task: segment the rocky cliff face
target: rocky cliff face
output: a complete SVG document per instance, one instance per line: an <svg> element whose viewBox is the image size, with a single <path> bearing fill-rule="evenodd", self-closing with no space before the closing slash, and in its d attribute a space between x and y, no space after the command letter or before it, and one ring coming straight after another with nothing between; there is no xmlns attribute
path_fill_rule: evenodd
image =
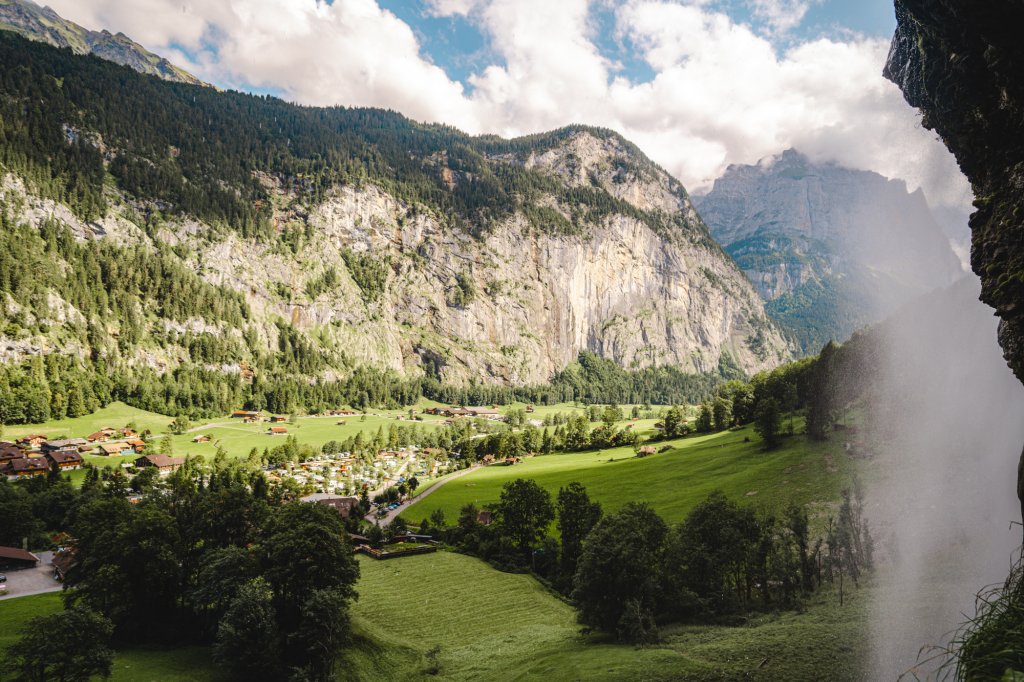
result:
<svg viewBox="0 0 1024 682"><path fill-rule="evenodd" d="M309 236L297 250L224 232L194 219L169 220L151 240L128 220L129 205L114 207L103 220L84 225L54 203L32 198L14 178L4 182L8 201L16 200L22 217L36 223L55 214L81 238L109 238L141 246L174 245L203 279L244 293L268 348L277 344L275 320L284 320L344 358L343 368L364 364L391 368L412 376L428 371L446 382L543 383L587 349L629 368L674 364L694 372L714 372L723 362L751 373L777 365L791 354L777 327L768 320L756 292L731 259L713 242L679 182L640 157L618 136L595 135L582 128L550 144L502 160L534 167L571 186L602 186L647 215L662 215L677 228L663 233L636 216L613 211L596 220L575 223L579 234L566 235L540 229L518 212L480 235L451 225L437 214L408 205L376 186L338 186L322 203L305 204L269 176L262 177L275 205L274 223ZM382 266L383 273L370 292L355 263ZM550 197L540 200L569 217L573 209ZM314 285L332 272L328 287ZM160 360L173 367L174 357Z"/></svg>
<svg viewBox="0 0 1024 682"><path fill-rule="evenodd" d="M635 217L614 214L587 226L576 236L561 236L539 231L518 214L491 229L483 239L449 228L431 215L413 214L409 207L378 188L339 187L324 203L309 207L303 220L312 227L312 241L297 254L281 254L233 238L200 249L196 262L207 279L246 291L255 309L290 319L301 329L321 335L359 361L416 373L426 366L443 380L461 383L473 379L514 384L544 382L585 348L629 368L673 363L695 372L716 371L723 355L749 373L775 365L788 356L786 344L765 315L753 289L729 258L699 238L703 227L685 194L675 191L678 183L665 173L616 182L613 177L623 150L615 138L601 139L581 130L551 149L525 155L524 163L546 169L568 182L608 184L635 207L683 214L698 227L697 237L664 238ZM345 253L359 254L390 265L381 296L370 301L349 274L333 289L310 298L307 285L330 267L346 274ZM294 294L287 303L272 293L279 281Z"/></svg>
<svg viewBox="0 0 1024 682"><path fill-rule="evenodd" d="M895 0L898 25L884 74L902 88L908 102L923 112L923 125L938 132L973 185L976 211L971 217L972 242L971 265L982 281L982 300L993 307L1000 318L999 340L1007 360L1017 377L1024 380L1024 135L1024 44L1021 40L1021 28L1024 24L1024 4L1010 0L997 0L985 3L964 3L953 0ZM1024 458L1022 454L1017 491L1024 511Z"/></svg>
<svg viewBox="0 0 1024 682"><path fill-rule="evenodd" d="M49 7L42 7L27 0L0 0L0 29L13 31L33 40L47 43L56 47L69 48L77 54L90 54L131 68L139 72L159 77L171 81L195 84L203 84L200 80L161 57L150 52L121 33L113 34L107 31L90 31L61 17Z"/></svg>
<svg viewBox="0 0 1024 682"><path fill-rule="evenodd" d="M783 325L795 322L807 325L793 330L815 350L830 337L842 341L855 329L880 319L914 296L949 284L962 274L960 263L920 191L909 193L904 183L887 179L875 173L813 163L794 149L751 166L731 165L709 193L694 200L712 233L745 271Z"/></svg>

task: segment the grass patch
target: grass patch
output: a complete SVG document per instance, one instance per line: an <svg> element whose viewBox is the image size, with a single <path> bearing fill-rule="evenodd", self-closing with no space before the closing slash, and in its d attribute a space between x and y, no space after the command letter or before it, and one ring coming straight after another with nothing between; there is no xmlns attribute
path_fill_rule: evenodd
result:
<svg viewBox="0 0 1024 682"><path fill-rule="evenodd" d="M727 496L743 503L777 510L792 501L801 504L832 503L849 480L853 466L838 440L817 443L800 436L784 439L780 448L766 453L751 426L736 430L669 441L670 451L636 459L631 447L534 457L512 467L486 467L453 481L406 509L402 515L407 521L418 522L440 508L450 523L454 521L460 508L469 502L481 506L497 502L504 483L517 478L533 479L554 495L570 481L580 481L592 496L603 504L606 512L617 510L630 501L647 501L668 522L678 522L714 489L721 489Z"/></svg>
<svg viewBox="0 0 1024 682"><path fill-rule="evenodd" d="M360 600L353 606L353 619L359 637L342 662L340 679L373 680L401 679L612 680L857 680L867 591L850 592L845 606L839 607L834 596L824 592L810 601L805 612L760 615L742 626L673 626L665 629L662 644L640 648L617 644L597 635L582 635L574 610L531 577L498 572L474 558L446 551L392 562L376 562L361 558ZM440 645L438 677L427 675L426 651Z"/></svg>

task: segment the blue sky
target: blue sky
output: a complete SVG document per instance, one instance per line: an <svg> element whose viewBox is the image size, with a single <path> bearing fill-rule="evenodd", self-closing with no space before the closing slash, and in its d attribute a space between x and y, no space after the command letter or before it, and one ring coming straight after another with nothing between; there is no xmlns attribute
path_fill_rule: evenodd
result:
<svg viewBox="0 0 1024 682"><path fill-rule="evenodd" d="M413 29L419 39L423 54L440 67L453 79L469 87L469 76L501 58L490 48L486 31L469 17L459 15L439 17L432 10L432 3L427 0L379 0L380 6L395 14ZM802 21L784 36L773 37L773 42L781 49L796 42L853 33L887 39L892 36L896 24L892 0L829 0L810 5ZM645 82L656 74L634 51L628 38L624 40L615 36L615 4L610 2L603 6L594 6L591 11L592 23L596 29L594 38L603 55L621 64L623 69L620 73L634 82ZM748 3L743 0L721 0L710 4L735 20L759 28L765 28L765 22L753 14Z"/></svg>

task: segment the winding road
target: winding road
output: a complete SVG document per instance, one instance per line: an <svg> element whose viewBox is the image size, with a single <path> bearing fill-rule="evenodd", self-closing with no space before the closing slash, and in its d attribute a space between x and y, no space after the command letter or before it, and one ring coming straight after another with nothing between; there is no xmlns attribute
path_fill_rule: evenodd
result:
<svg viewBox="0 0 1024 682"><path fill-rule="evenodd" d="M412 504L428 496L442 486L458 478L460 478L487 465L475 465L468 468L457 471L436 482L431 485L418 495L405 501L393 510L389 510L385 516L379 518L372 512L364 518L368 521L372 523L376 522L383 526L390 525L394 520L399 515Z"/></svg>

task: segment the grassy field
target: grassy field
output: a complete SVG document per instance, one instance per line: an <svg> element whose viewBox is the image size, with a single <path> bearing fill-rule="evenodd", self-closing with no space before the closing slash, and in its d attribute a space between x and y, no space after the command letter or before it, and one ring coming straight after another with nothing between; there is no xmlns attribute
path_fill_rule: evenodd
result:
<svg viewBox="0 0 1024 682"><path fill-rule="evenodd" d="M868 590L848 591L845 606L839 607L835 595L824 592L807 604L804 612L760 615L739 626L670 626L664 630L661 644L640 648L616 644L600 636L582 633L573 609L529 576L501 573L475 558L447 552L382 561L360 557L362 576L358 586L360 597L352 609L355 637L338 666L337 680L368 681L433 679L450 680L684 680L841 681L859 679L857 662L863 654L860 642ZM222 679L205 647L135 648L116 652L113 682L216 682ZM8 600L0 603L0 649L14 642L21 624L31 617L61 610L60 595L55 593ZM428 675L427 650L438 645L439 675Z"/></svg>
<svg viewBox="0 0 1024 682"><path fill-rule="evenodd" d="M281 444L285 437L267 435L267 422L250 424L224 417L194 422L189 433L171 437L175 456L201 455L211 460L218 446L223 446L231 457L244 457L254 447L260 451ZM53 439L73 437L84 437L104 427L121 428L132 422L139 431L149 429L157 437L167 432L171 417L138 409L121 403L113 403L88 416L52 421L40 424L4 427L4 439L13 440L24 435L42 433ZM406 410L378 411L363 416L343 417L298 417L295 422L282 424L302 443L318 447L331 440L343 440L360 432L371 437L382 426L386 433L391 425L409 425L416 423L423 428L439 428L443 423L443 418L424 415L423 422L413 422L397 419L408 415ZM97 466L118 466L123 462L134 460L134 456L109 456L86 455L85 459ZM205 443L193 443L191 439L200 434L210 435L212 441ZM416 409L435 404L424 400Z"/></svg>
<svg viewBox="0 0 1024 682"><path fill-rule="evenodd" d="M801 436L787 438L779 449L766 453L751 426L739 430L668 441L671 450L637 459L631 448L532 457L515 466L488 466L450 483L409 507L402 515L408 522L418 522L440 508L452 524L462 506L471 503L481 506L497 502L503 483L516 478L533 479L553 494L572 480L583 483L592 497L602 502L606 511L613 511L630 501L648 501L668 522L678 521L712 490L719 489L740 502L777 509L791 501L812 505L812 512L837 498L841 488L850 483L852 464L838 441L813 442Z"/></svg>
<svg viewBox="0 0 1024 682"><path fill-rule="evenodd" d="M194 422L188 433L171 437L175 456L200 455L211 461L218 447L223 447L230 457L245 457L254 447L259 451L281 444L285 437L267 435L267 422L248 424L226 416ZM148 429L158 438L166 433L173 418L115 402L87 416L50 421L40 424L9 426L4 428L3 439L12 440L28 434L43 433L52 439L87 436L105 427L121 428L131 423L140 431ZM319 448L330 440L342 441L360 432L371 438L381 427L386 432L392 425L407 426L415 423L426 429L441 428L445 418L422 414L423 421L412 422L407 419L409 407L399 410L374 410L367 414L345 417L298 417L292 422L282 424L300 443ZM538 406L530 418L543 419L545 414L570 413L583 410L569 403L550 406ZM124 462L133 461L135 457L86 455L85 460L97 466L119 466ZM652 433L655 419L632 421L634 429L643 434ZM424 399L412 408L418 411L441 404ZM205 443L195 443L191 440L200 434L210 436L211 440ZM499 408L504 412L524 408L526 404L515 404ZM73 480L84 478L84 471L69 472ZM631 406L622 406L627 415Z"/></svg>
<svg viewBox="0 0 1024 682"><path fill-rule="evenodd" d="M789 613L760 616L740 627L682 626L667 628L662 645L640 648L615 644L599 636L582 634L572 609L529 576L500 573L474 558L444 552L383 562L361 559L360 599L354 607L354 624L361 637L342 663L342 680L428 679L426 651L438 645L439 680L790 680L856 680L856 662L863 651L850 643L858 641L867 594L855 592L842 608L830 594L818 596L802 614Z"/></svg>

